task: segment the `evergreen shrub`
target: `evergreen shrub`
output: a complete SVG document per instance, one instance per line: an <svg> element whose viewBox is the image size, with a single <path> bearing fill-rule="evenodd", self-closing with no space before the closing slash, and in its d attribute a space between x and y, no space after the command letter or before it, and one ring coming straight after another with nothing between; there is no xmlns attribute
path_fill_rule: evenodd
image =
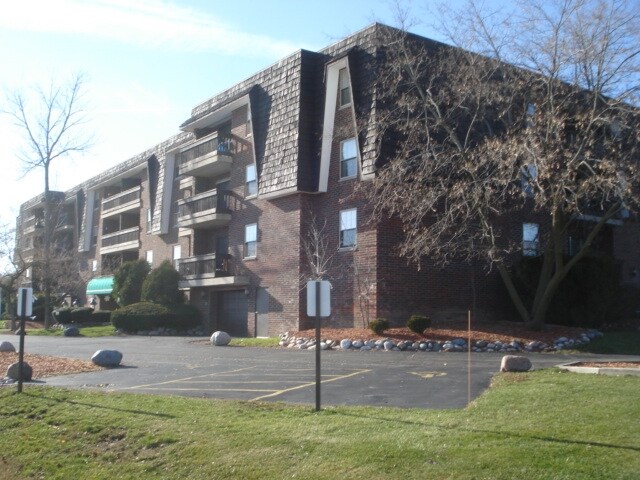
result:
<svg viewBox="0 0 640 480"><path fill-rule="evenodd" d="M375 333L379 335L382 335L386 329L387 330L390 326L389 323L386 319L382 318L378 318L369 322L369 328Z"/></svg>
<svg viewBox="0 0 640 480"><path fill-rule="evenodd" d="M429 317L417 315L412 315L407 322L406 325L411 331L417 334L422 335L425 330L431 326L431 318Z"/></svg>

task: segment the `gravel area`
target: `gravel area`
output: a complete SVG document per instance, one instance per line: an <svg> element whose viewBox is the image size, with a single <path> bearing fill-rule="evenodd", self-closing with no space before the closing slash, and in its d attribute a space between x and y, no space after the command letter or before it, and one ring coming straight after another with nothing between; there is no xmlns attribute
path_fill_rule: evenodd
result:
<svg viewBox="0 0 640 480"><path fill-rule="evenodd" d="M54 376L93 371L104 369L96 365L89 361L67 358L42 355L32 354L25 354L24 359L33 369L33 378L37 379ZM0 375L4 376L9 366L18 361L18 352L0 352Z"/></svg>

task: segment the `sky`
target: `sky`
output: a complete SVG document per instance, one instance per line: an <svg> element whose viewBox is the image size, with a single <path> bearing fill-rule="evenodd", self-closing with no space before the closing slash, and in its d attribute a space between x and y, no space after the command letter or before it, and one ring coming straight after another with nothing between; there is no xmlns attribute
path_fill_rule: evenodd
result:
<svg viewBox="0 0 640 480"><path fill-rule="evenodd" d="M75 74L82 73L85 79L83 101L84 119L81 135L92 137L92 147L82 154L54 160L51 166L51 189L66 190L136 155L179 132L179 125L190 116L191 108L300 49L318 50L377 21L396 26L393 2L389 0L246 0L242 2L214 0L22 0L4 2L0 22L0 110L6 109L6 95L19 89L29 95L34 87L65 84ZM44 191L44 173L42 167L25 174L23 165L17 157L24 144L24 132L15 127L8 115L0 115L0 151L1 179L0 224L14 226L20 204ZM413 32L438 39L437 33L431 29L425 7L429 0L407 0L403 2L421 22L410 28Z"/></svg>

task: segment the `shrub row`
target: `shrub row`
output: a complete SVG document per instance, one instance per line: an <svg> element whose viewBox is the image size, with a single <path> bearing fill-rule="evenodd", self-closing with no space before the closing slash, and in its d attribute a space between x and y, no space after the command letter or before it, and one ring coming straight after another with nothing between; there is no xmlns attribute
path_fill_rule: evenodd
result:
<svg viewBox="0 0 640 480"><path fill-rule="evenodd" d="M431 320L429 317L417 315L412 315L406 323L406 326L415 333L422 334L425 330L431 326ZM383 318L378 318L369 322L369 328L378 335L382 335L384 331L390 328L389 322Z"/></svg>
<svg viewBox="0 0 640 480"><path fill-rule="evenodd" d="M65 307L56 309L52 313L53 317L58 323L65 324L71 324L102 323L109 322L111 312L107 311L95 311L89 307Z"/></svg>
<svg viewBox="0 0 640 480"><path fill-rule="evenodd" d="M159 327L172 328L180 331L195 327L200 323L199 312L194 306L186 304L171 305L167 306L155 303L147 302L140 302L125 306L111 313L111 322L116 329L120 329L129 332L135 332L143 330L151 330Z"/></svg>

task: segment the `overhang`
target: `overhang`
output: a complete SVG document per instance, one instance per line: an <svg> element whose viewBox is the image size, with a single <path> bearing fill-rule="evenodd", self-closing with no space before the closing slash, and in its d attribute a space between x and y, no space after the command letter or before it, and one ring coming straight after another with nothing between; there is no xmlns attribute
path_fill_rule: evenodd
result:
<svg viewBox="0 0 640 480"><path fill-rule="evenodd" d="M100 277L94 278L89 281L87 285L86 294L90 295L111 294L113 287L113 276L109 276L105 277Z"/></svg>

